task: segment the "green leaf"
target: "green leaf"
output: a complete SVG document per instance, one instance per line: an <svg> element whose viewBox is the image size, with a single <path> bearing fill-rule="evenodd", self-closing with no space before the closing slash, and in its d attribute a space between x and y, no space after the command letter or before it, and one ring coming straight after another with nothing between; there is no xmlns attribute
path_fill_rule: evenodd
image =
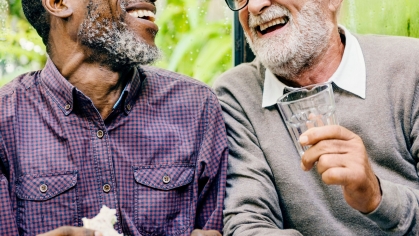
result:
<svg viewBox="0 0 419 236"><path fill-rule="evenodd" d="M217 75L223 72L228 69L231 65L232 44L232 40L228 37L224 37L220 38L214 38L208 41L208 42L200 53L194 65L193 77L194 77L208 84L212 84L213 80L215 79L215 75ZM220 62L227 63L224 65L220 63Z"/></svg>
<svg viewBox="0 0 419 236"><path fill-rule="evenodd" d="M184 58L188 53L193 52L203 47L208 42L211 37L220 35L220 28L223 25L219 23L215 24L215 23L202 28L198 30L193 31L188 34L184 35L184 37L180 40L176 46L170 59L170 63L168 67L169 70L176 70L180 63L182 63L185 58Z"/></svg>

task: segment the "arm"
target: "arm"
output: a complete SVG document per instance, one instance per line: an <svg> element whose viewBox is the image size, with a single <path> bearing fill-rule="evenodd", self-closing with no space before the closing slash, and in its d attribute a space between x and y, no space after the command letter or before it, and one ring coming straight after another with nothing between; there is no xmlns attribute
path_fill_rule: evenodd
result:
<svg viewBox="0 0 419 236"><path fill-rule="evenodd" d="M37 235L38 236L101 236L103 235L99 232L96 232L92 230L80 227L63 226L56 229L43 234Z"/></svg>
<svg viewBox="0 0 419 236"><path fill-rule="evenodd" d="M380 182L382 193L382 199L379 206L374 211L366 216L373 220L385 231L400 235L410 234L415 235L419 235L419 183L417 183L415 188L410 187L388 181L383 178L380 178ZM408 121L404 124L410 124L410 131L405 132L410 140L409 145L410 152L414 161L416 173L418 172L419 150L419 87L417 81L414 87L415 91L413 98L412 106Z"/></svg>
<svg viewBox="0 0 419 236"><path fill-rule="evenodd" d="M0 134L0 216L1 214L0 221L0 235L18 235L18 230L17 228L15 212L13 210L11 198L12 196L9 190L9 182L6 176L6 169L8 165L6 159L4 147L4 143Z"/></svg>
<svg viewBox="0 0 419 236"><path fill-rule="evenodd" d="M347 203L355 209L363 213L372 220L384 231L391 235L400 235L413 234L415 235L419 233L419 203L419 190L395 183L382 179L378 180L371 168L365 148L361 138L352 132L340 126L326 126L309 129L300 138L300 142L304 145L312 145L312 147L305 152L302 158L302 168L307 171L312 168L317 161L317 172L322 176L322 180L327 184L334 185L341 185L343 190L343 195ZM416 160L418 159L417 152L419 151L414 151ZM418 145L415 140L413 147Z"/></svg>
<svg viewBox="0 0 419 236"><path fill-rule="evenodd" d="M257 137L254 131L251 123L247 118L246 114L242 107L233 94L225 88L221 88L216 91L223 108L224 117L226 124L229 146L229 152L226 194L224 216L224 235L231 235L249 236L260 235L301 235L295 230L289 229L285 230L279 200L279 194L276 190L273 176L270 168L265 158Z"/></svg>
<svg viewBox="0 0 419 236"><path fill-rule="evenodd" d="M300 143L303 145L313 145L302 155L302 169L306 171L311 170L316 162L317 164L317 171L321 176L324 183L331 185L341 185L343 190L343 195L347 203L353 208L363 213L369 213L376 209L381 200L381 194L379 182L370 165L366 149L360 137L342 126L334 125L329 126L315 127L308 130L300 136Z"/></svg>
<svg viewBox="0 0 419 236"><path fill-rule="evenodd" d="M0 235L18 235L18 233L15 215L13 211L12 210L12 205L10 197L10 194L8 190L8 182L4 174L0 172L0 215L1 213L0 222Z"/></svg>
<svg viewBox="0 0 419 236"><path fill-rule="evenodd" d="M13 211L12 200L12 195L9 190L9 182L7 177L8 169L9 169L8 164L5 153L4 143L0 134L0 235L19 235L17 225L15 212ZM101 236L100 232L96 235L94 231L83 228L72 227L68 226L64 226L44 234L41 235L46 236L56 236L65 235L88 236Z"/></svg>
<svg viewBox="0 0 419 236"><path fill-rule="evenodd" d="M195 224L194 228L208 230L222 230L222 214L225 192L225 181L227 165L227 158L228 154L227 141L225 133L225 127L218 101L212 93L206 105L204 115L202 119L205 126L204 134L198 156L197 170L198 176L198 199ZM194 233L200 233L195 230Z"/></svg>

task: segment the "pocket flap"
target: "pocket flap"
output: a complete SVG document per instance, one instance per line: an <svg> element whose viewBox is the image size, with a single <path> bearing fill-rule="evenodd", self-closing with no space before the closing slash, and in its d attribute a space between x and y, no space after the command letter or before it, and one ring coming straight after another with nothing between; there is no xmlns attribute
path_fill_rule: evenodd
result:
<svg viewBox="0 0 419 236"><path fill-rule="evenodd" d="M66 171L68 172L52 173L24 174L18 178L16 185L16 193L19 198L25 200L47 200L56 196L75 186L77 182L77 171Z"/></svg>
<svg viewBox="0 0 419 236"><path fill-rule="evenodd" d="M169 190L186 185L192 182L194 171L194 166L181 164L177 165L164 165L146 166L142 166L134 167L134 176L136 181L141 184L154 188L162 190Z"/></svg>

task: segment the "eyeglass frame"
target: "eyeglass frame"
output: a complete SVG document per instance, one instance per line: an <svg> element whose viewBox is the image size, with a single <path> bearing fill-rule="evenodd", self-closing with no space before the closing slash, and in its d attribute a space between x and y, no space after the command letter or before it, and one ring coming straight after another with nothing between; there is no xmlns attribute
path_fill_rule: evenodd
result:
<svg viewBox="0 0 419 236"><path fill-rule="evenodd" d="M241 8L234 10L230 5L228 2L228 0L225 0L226 3L229 8L233 11L238 11L244 8L248 5L249 1L250 0L246 0L246 2Z"/></svg>

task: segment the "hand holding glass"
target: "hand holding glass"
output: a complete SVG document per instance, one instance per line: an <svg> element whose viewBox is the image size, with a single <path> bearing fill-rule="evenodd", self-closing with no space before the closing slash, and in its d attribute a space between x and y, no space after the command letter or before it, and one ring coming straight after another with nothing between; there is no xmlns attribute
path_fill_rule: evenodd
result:
<svg viewBox="0 0 419 236"><path fill-rule="evenodd" d="M300 135L310 128L328 125L338 125L338 121L335 112L335 104L333 92L333 88L331 83L325 83L321 84L316 84L300 88L284 95L278 99L277 104L291 136L299 154L301 157L310 146L302 146L299 142Z"/></svg>

